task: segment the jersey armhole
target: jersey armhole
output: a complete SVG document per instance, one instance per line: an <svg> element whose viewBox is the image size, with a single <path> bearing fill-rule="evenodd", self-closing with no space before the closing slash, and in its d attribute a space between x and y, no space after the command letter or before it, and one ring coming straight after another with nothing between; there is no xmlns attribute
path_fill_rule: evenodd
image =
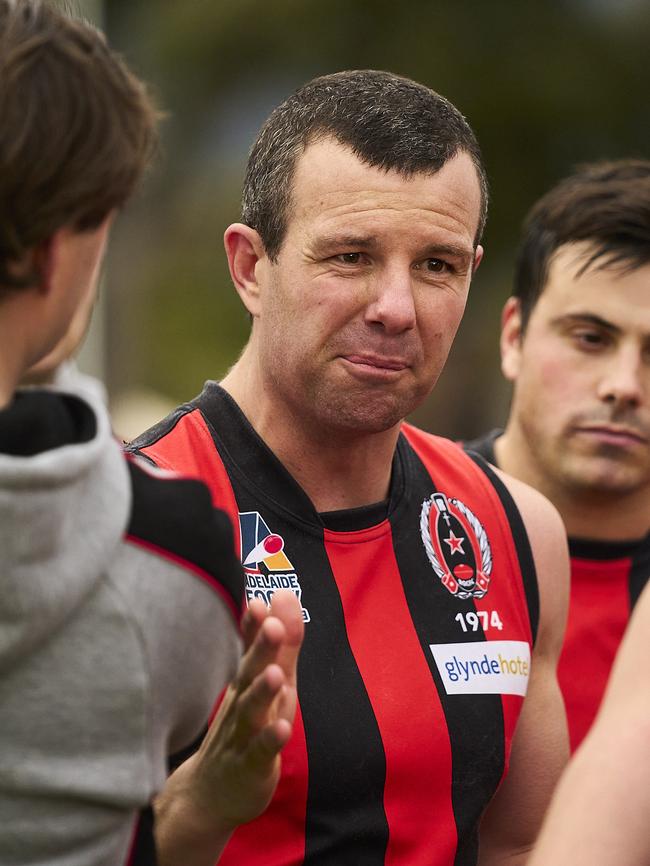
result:
<svg viewBox="0 0 650 866"><path fill-rule="evenodd" d="M519 509L506 486L486 460L476 452L466 451L465 453L482 472L493 487L503 507L512 532L512 536L518 560L528 609L532 639L532 645L535 646L539 624L539 612L540 606L538 580L532 551L527 531Z"/></svg>

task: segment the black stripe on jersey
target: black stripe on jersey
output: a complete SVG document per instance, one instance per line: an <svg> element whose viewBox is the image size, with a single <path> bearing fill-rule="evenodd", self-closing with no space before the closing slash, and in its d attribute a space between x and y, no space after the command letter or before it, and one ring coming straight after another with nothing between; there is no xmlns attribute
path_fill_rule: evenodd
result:
<svg viewBox="0 0 650 866"><path fill-rule="evenodd" d="M308 764L308 785L305 828L305 866L383 866L388 842L388 824L383 803L386 769L385 752L376 719L346 634L342 605L334 580L323 580L329 565L325 560L323 549L314 545L310 566L323 582L309 609L317 612L306 626L306 633L298 664L299 698L305 733ZM340 772L340 767L346 768L344 778Z"/></svg>
<svg viewBox="0 0 650 866"><path fill-rule="evenodd" d="M505 763L504 717L500 695L493 694L447 695L429 645L486 640L483 628L460 635L456 615L477 610L472 599L462 600L452 595L437 578L427 558L424 546L417 531L409 535L399 529L405 525L419 527L422 504L436 489L426 469L412 449L409 455L410 493L399 519L399 526L394 526L394 544L396 557L410 613L441 702L447 724L452 756L452 804L459 841L453 866L476 866L478 851L478 826L482 813L494 794L502 777Z"/></svg>
<svg viewBox="0 0 650 866"><path fill-rule="evenodd" d="M633 554L629 576L629 586L630 604L631 610L635 606L650 576L650 535L647 535L640 543Z"/></svg>
<svg viewBox="0 0 650 866"><path fill-rule="evenodd" d="M154 829L154 815L152 807L150 806L140 812L136 832L127 866L157 866L158 862L155 840Z"/></svg>
<svg viewBox="0 0 650 866"><path fill-rule="evenodd" d="M491 467L479 454L467 452L469 456L478 467L484 472L496 491L503 506L512 534L517 554L524 587L529 614L533 646L535 645L539 623L539 591L536 570L528 536L522 517L510 493L504 484Z"/></svg>
<svg viewBox="0 0 650 866"><path fill-rule="evenodd" d="M213 508L209 491L201 482L185 478L161 477L141 465L133 458L127 461L130 473L132 489L132 510L126 534L135 539L154 546L173 558L177 557L199 568L215 580L231 597L237 611L241 608L243 596L243 573L234 549L232 527L229 519L223 511Z"/></svg>

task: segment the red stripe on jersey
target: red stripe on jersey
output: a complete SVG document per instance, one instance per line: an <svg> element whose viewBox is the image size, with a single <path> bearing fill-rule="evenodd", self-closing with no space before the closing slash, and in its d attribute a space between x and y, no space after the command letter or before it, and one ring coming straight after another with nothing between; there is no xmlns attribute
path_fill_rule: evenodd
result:
<svg viewBox="0 0 650 866"><path fill-rule="evenodd" d="M569 728L571 751L575 750L588 731L598 710L618 647L621 641L630 616L629 581L630 562L628 558L600 562L588 561L572 558L571 582L569 612L564 643L558 666L558 677L566 705Z"/></svg>
<svg viewBox="0 0 650 866"><path fill-rule="evenodd" d="M308 777L306 744L304 727L299 705L294 722L292 737L281 753L282 773L275 793L267 810L253 822L238 827L233 834L224 852L218 862L218 866L244 866L249 860L250 851L255 851L255 866L301 866L305 855L305 823Z"/></svg>
<svg viewBox="0 0 650 866"><path fill-rule="evenodd" d="M411 866L430 866L434 850L436 862L453 862L456 841L448 830L455 824L451 801L451 751L444 714L409 613L393 548L390 525L386 522L367 530L348 533L325 531L325 545L343 605L347 634L381 733L386 761L384 805L389 828L389 837L385 861L386 866L407 863ZM408 678L410 688L396 692L395 684ZM357 575L372 576L372 583L358 581ZM449 786L444 796L436 798L431 794L445 790L445 779ZM421 743L421 750L413 750L413 742Z"/></svg>
<svg viewBox="0 0 650 866"><path fill-rule="evenodd" d="M214 503L228 514L233 527L234 542L237 555L241 558L241 544L237 503L228 474L220 458L205 420L198 408L180 417L178 422L163 438L139 450L162 468L169 469L202 481L209 488Z"/></svg>

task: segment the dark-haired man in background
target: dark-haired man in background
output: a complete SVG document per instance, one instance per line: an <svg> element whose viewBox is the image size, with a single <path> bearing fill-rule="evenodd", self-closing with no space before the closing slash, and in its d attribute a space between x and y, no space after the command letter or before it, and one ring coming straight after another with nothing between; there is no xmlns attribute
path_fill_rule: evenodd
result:
<svg viewBox="0 0 650 866"><path fill-rule="evenodd" d="M306 632L298 672L300 710L275 797L263 816L235 832L220 865L461 866L520 863L531 845L566 751L564 719L554 671L564 622L567 564L560 518L538 493L468 457L457 447L402 422L431 391L441 371L463 312L472 275L481 260L487 193L478 145L465 119L449 102L421 84L384 72L351 71L312 80L283 102L266 121L250 155L243 197L243 221L227 228L225 240L232 279L253 323L242 355L220 385L209 381L203 392L132 444L157 464L201 476L238 528L249 599L269 599L277 587L291 587L301 601ZM160 815L170 839L176 831L188 840L183 864L194 863L188 830L210 837L209 798L196 792L190 772L161 799Z"/></svg>
<svg viewBox="0 0 650 866"><path fill-rule="evenodd" d="M650 573L650 266L650 161L623 160L587 165L557 185L537 202L526 219L516 272L514 293L504 307L501 339L502 371L514 384L512 403L505 431L498 430L466 445L509 473L541 491L558 509L568 530L572 567L571 595L567 631L558 673L567 708L572 749L580 743L595 717L615 654L633 607Z"/></svg>

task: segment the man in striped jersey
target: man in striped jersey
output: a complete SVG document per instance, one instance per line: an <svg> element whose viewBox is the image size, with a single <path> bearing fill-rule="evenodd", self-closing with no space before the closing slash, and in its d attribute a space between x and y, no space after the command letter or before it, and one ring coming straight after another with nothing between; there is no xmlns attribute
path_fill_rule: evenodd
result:
<svg viewBox="0 0 650 866"><path fill-rule="evenodd" d="M384 72L358 70L325 76L306 84L271 113L252 150L244 190L243 219L225 232L231 277L253 324L244 353L220 384L208 382L202 394L136 440L133 447L160 465L201 476L236 527L249 598L268 601L279 587L291 588L300 599L306 631L298 669L299 708L275 797L262 817L236 830L219 864L370 866L464 866L520 863L531 845L566 752L566 733L555 668L564 618L567 569L559 516L539 494L443 441L402 422L435 385L462 315L472 275L479 263L487 194L478 145L465 119L449 102L421 84ZM206 800L194 793L190 773L185 790L165 801L169 837L191 825L202 837L210 834ZM182 863L199 864L188 843Z"/></svg>
<svg viewBox="0 0 650 866"><path fill-rule="evenodd" d="M516 477L536 487L556 505L568 530L572 576L568 625L558 673L567 708L572 749L580 744L596 714L616 651L633 608L650 574L650 237L650 161L622 160L586 165L553 188L532 209L526 221L516 270L514 292L503 310L501 344L503 373L514 385L512 404L505 431L497 430L466 445Z"/></svg>

